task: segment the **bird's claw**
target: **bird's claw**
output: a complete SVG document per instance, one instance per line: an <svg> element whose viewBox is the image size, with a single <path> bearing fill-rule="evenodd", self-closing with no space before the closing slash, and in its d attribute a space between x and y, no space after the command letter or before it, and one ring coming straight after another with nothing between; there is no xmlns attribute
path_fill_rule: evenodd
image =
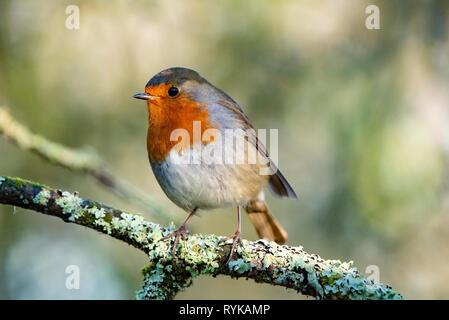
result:
<svg viewBox="0 0 449 320"><path fill-rule="evenodd" d="M219 243L225 242L230 239L233 239L233 241L231 249L227 262L228 263L230 262L234 254L235 249L237 245L238 244L239 244L243 247L242 237L241 236L241 232L239 231L238 230L235 234L224 238L220 239Z"/></svg>
<svg viewBox="0 0 449 320"><path fill-rule="evenodd" d="M190 233L188 232L183 224L181 227L180 227L175 231L171 233L166 236L165 236L160 240L165 240L175 237L175 240L172 248L172 252L173 256L175 256L178 243L179 243L179 239L181 236L182 240L186 240L186 234Z"/></svg>

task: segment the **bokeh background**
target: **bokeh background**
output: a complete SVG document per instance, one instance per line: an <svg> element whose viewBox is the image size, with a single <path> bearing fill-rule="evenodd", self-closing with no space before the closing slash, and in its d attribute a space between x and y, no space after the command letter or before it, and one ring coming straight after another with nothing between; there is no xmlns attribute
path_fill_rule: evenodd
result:
<svg viewBox="0 0 449 320"><path fill-rule="evenodd" d="M134 93L141 92L149 78L160 70L174 66L193 68L232 96L244 109L256 128L279 128L279 165L300 196L297 201L268 198L270 207L289 233L289 245L299 245L326 258L353 260L363 274L371 264L379 268L381 282L389 284L406 298L449 298L449 185L448 180L449 130L449 3L445 1L353 1L349 0L263 1L119 1L1 0L0 5L0 105L7 105L14 116L33 131L73 148L89 147L97 150L110 165L115 174L157 198L163 206L183 219L186 215L167 199L157 184L148 163L145 146L147 124L145 103L131 98ZM140 270L147 263L144 254L119 241L78 226L66 224L55 218L0 205L0 298L105 299L133 299L142 282ZM83 196L133 212L141 212L151 220L150 214L105 190L89 177L54 166L0 138L0 174L23 177L66 190L77 191ZM203 277L196 280L178 299L304 299L293 291L243 280ZM192 232L232 235L236 226L235 209L207 212L189 224ZM66 7L72 3L80 7L80 30L69 30L65 27ZM379 5L381 30L367 30L365 8L370 4ZM67 290L65 268L69 265L81 267L80 290ZM245 215L243 222L244 238L256 240L256 235Z"/></svg>

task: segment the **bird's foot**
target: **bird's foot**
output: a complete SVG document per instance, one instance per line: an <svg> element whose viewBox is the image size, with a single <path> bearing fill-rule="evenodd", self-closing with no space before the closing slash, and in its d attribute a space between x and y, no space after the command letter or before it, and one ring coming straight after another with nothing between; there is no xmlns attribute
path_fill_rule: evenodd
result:
<svg viewBox="0 0 449 320"><path fill-rule="evenodd" d="M182 237L183 240L186 240L186 234L189 233L186 229L185 225L182 225L175 231L166 236L165 236L160 240L165 240L175 237L175 240L172 249L172 253L174 257L176 254L177 245L178 245L180 237Z"/></svg>
<svg viewBox="0 0 449 320"><path fill-rule="evenodd" d="M240 230L237 230L235 234L231 236L224 238L220 240L220 243L225 242L230 239L233 239L233 242L229 256L227 260L227 264L228 263L231 261L234 254L235 249L238 243L239 244L243 247L243 244Z"/></svg>

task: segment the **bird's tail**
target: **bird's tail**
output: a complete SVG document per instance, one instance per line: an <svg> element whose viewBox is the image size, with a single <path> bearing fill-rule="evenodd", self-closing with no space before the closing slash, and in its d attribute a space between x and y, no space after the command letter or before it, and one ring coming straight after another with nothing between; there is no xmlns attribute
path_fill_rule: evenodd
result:
<svg viewBox="0 0 449 320"><path fill-rule="evenodd" d="M247 204L245 208L251 222L255 228L259 237L270 241L274 241L279 244L284 244L287 240L287 233L285 230L276 219L269 211L266 203L263 198L263 193L259 198L252 200Z"/></svg>

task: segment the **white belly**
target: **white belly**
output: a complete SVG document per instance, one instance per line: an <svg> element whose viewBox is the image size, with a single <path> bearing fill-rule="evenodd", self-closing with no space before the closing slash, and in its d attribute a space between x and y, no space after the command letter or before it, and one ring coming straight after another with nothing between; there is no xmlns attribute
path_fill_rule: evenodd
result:
<svg viewBox="0 0 449 320"><path fill-rule="evenodd" d="M192 147L182 153L172 150L164 162L151 162L152 169L159 183L166 194L175 204L187 211L191 211L195 208L202 209L218 208L233 205L243 205L250 200L256 198L268 181L268 176L259 174L259 166L255 164L227 164L223 161L217 163L216 152L230 152L229 147L214 143L202 145L202 150Z"/></svg>

